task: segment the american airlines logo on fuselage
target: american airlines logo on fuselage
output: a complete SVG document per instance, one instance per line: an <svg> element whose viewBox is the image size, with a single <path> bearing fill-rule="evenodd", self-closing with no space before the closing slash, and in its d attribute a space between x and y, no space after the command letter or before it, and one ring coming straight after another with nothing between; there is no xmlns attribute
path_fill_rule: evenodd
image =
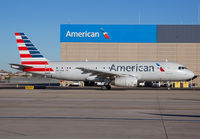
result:
<svg viewBox="0 0 200 139"><path fill-rule="evenodd" d="M75 37L76 37L83 38L81 37L90 38L99 38L99 32L88 32L87 30L83 32L70 32L69 29L66 33L66 37L72 37L70 38Z"/></svg>
<svg viewBox="0 0 200 139"><path fill-rule="evenodd" d="M114 64L112 64L110 68L110 71L120 71L135 72L154 72L154 66L152 65L141 65L135 64L137 65L130 65L132 66L129 65L125 66L117 65L117 66Z"/></svg>

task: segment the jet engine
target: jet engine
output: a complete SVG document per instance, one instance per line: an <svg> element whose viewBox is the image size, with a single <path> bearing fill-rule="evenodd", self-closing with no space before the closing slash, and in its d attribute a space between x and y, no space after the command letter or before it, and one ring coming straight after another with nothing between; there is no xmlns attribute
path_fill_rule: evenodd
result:
<svg viewBox="0 0 200 139"><path fill-rule="evenodd" d="M122 87L133 87L137 86L137 78L129 76L125 76L123 77L119 77L115 78L114 83L113 81L114 85Z"/></svg>

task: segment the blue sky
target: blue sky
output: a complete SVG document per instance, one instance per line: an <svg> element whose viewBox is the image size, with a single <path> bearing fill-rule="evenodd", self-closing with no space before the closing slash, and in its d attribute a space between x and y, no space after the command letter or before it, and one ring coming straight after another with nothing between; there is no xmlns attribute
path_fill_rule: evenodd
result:
<svg viewBox="0 0 200 139"><path fill-rule="evenodd" d="M46 58L53 61L60 61L60 34L60 24L133 24L138 24L139 14L140 16L140 24L200 24L200 16L200 12L198 15L198 7L200 9L200 0L1 0L0 9L0 44L1 49L0 54L0 69L12 71L9 67L8 63L16 63L20 62L14 32L24 32L39 49Z"/></svg>

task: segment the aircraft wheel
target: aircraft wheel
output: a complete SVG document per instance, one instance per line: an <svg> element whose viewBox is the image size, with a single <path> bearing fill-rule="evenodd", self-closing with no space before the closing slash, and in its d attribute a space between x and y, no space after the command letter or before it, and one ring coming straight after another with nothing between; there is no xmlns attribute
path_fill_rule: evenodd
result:
<svg viewBox="0 0 200 139"><path fill-rule="evenodd" d="M103 90L107 90L106 86L101 86L102 91Z"/></svg>
<svg viewBox="0 0 200 139"><path fill-rule="evenodd" d="M111 86L110 85L106 85L107 90L110 90L111 88Z"/></svg>
<svg viewBox="0 0 200 139"><path fill-rule="evenodd" d="M111 88L111 86L109 85L105 85L100 88L103 90L110 90Z"/></svg>

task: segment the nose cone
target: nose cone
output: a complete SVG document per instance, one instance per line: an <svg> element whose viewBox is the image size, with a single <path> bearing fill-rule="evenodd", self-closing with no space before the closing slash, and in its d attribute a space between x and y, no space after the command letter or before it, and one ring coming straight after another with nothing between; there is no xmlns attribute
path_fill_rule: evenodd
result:
<svg viewBox="0 0 200 139"><path fill-rule="evenodd" d="M192 71L188 70L186 74L187 79L192 79L194 77L194 73Z"/></svg>

